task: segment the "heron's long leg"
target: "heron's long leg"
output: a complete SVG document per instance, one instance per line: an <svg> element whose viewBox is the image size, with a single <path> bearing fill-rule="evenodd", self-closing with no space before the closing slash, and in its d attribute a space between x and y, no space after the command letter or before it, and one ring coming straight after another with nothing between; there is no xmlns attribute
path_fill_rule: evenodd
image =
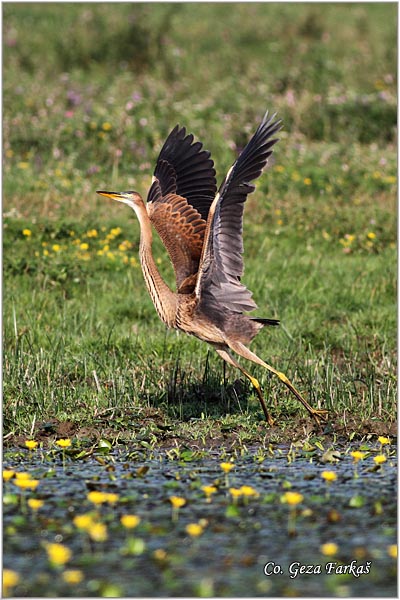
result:
<svg viewBox="0 0 400 600"><path fill-rule="evenodd" d="M224 349L216 348L217 353L229 364L239 369L250 381L254 387L259 398L264 414L269 425L272 426L274 422L266 407L264 399L261 392L261 387L257 379L248 373L235 359L229 352L228 350Z"/></svg>
<svg viewBox="0 0 400 600"><path fill-rule="evenodd" d="M279 377L279 378L303 405L319 425L320 423L320 418L326 418L327 412L326 410L314 409L302 396L289 380L285 374L275 369L266 363L250 350L243 344L239 342L228 342L230 348L242 357L252 361L262 366Z"/></svg>

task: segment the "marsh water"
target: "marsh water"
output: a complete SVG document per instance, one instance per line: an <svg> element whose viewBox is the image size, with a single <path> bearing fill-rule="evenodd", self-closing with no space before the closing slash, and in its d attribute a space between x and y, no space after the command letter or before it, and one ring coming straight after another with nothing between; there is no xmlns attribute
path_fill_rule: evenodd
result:
<svg viewBox="0 0 400 600"><path fill-rule="evenodd" d="M172 451L148 454L116 447L106 456L92 455L80 460L51 455L43 451L29 452L18 448L5 450L3 469L27 472L41 482L34 491L17 490L12 479L5 483L4 502L4 567L15 570L21 578L10 594L23 597L112 596L229 596L233 597L276 596L340 596L379 597L396 595L396 563L392 548L396 541L396 457L390 454L383 466L377 467L373 460L376 450L356 465L349 453L344 452L339 462L325 464L320 453L296 453L283 446L263 456L255 450L235 459L233 468L227 475L221 471L219 453L176 453ZM107 540L95 542L74 527L73 517L91 511L107 526ZM73 554L67 565L56 568L50 565L44 548L49 541L69 546ZM118 501L110 505L93 506L86 498L90 489L118 493ZM135 514L141 518L139 526L131 531L121 526L120 517L124 514ZM84 575L79 583L66 583L61 575L65 569L78 569ZM234 498L229 490L245 485L256 491L254 496ZM287 490L299 492L303 498L295 507L282 501ZM34 513L26 504L27 496L45 500L42 508ZM189 535L185 527L190 523L201 523L201 535ZM184 498L187 503L176 511L169 500L173 495ZM326 470L334 471L338 478L329 484L320 476ZM202 486L212 486L217 489L208 500Z"/></svg>

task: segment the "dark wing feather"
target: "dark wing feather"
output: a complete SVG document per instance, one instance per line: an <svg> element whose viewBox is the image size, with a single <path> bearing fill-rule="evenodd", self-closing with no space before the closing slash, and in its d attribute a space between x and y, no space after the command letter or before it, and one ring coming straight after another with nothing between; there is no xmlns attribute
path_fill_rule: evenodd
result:
<svg viewBox="0 0 400 600"><path fill-rule="evenodd" d="M159 201L168 194L175 194L185 198L200 214L203 219L207 220L208 212L216 193L216 183L214 165L209 152L205 150L200 142L195 142L192 134L186 135L186 129L177 126L171 131L160 152L154 173L153 182L148 195L148 202L155 202Z"/></svg>
<svg viewBox="0 0 400 600"><path fill-rule="evenodd" d="M202 256L195 290L202 307L224 308L236 312L250 311L257 307L252 298L252 293L239 281L244 271L242 255L243 251L242 233L243 229L243 208L248 195L256 188L250 182L260 175L267 162L268 158L272 153L272 146L279 140L270 138L281 128L281 121L274 121L275 115L268 119L268 112L254 135L228 173L217 194L210 208Z"/></svg>

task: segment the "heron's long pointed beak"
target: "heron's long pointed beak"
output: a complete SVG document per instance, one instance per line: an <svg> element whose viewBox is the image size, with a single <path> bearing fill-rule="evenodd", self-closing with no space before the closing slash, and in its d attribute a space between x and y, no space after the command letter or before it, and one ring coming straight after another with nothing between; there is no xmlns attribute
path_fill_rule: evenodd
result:
<svg viewBox="0 0 400 600"><path fill-rule="evenodd" d="M119 192L100 191L96 191L97 194L107 197L111 198L118 201L122 201L126 198L124 198L124 194Z"/></svg>

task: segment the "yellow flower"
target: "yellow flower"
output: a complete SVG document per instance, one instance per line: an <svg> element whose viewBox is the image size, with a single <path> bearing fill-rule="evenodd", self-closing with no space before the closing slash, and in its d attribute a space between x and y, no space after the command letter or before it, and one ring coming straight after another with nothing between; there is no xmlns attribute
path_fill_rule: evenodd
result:
<svg viewBox="0 0 400 600"><path fill-rule="evenodd" d="M336 472L326 470L321 473L321 477L326 481L330 483L331 482L336 481L337 477Z"/></svg>
<svg viewBox="0 0 400 600"><path fill-rule="evenodd" d="M23 229L22 234L26 237L31 237L32 233L31 230L26 228L27 229Z"/></svg>
<svg viewBox="0 0 400 600"><path fill-rule="evenodd" d="M16 472L15 475L16 479L22 480L31 479L31 475L27 472Z"/></svg>
<svg viewBox="0 0 400 600"><path fill-rule="evenodd" d="M255 489L250 486L243 485L240 489L242 495L245 496L254 496L258 497L259 495L259 494Z"/></svg>
<svg viewBox="0 0 400 600"><path fill-rule="evenodd" d="M83 579L83 572L77 569L70 569L72 570L67 570L62 573L62 577L66 583L73 585L74 584L79 584Z"/></svg>
<svg viewBox="0 0 400 600"><path fill-rule="evenodd" d="M201 525L195 523L191 523L186 526L186 531L190 536L195 537L199 536L203 533L203 529Z"/></svg>
<svg viewBox="0 0 400 600"><path fill-rule="evenodd" d="M29 167L29 163L25 161L22 161L17 164L18 168L23 169L27 169Z"/></svg>
<svg viewBox="0 0 400 600"><path fill-rule="evenodd" d="M382 445L390 444L390 438L382 436L379 436L378 439L379 443Z"/></svg>
<svg viewBox="0 0 400 600"><path fill-rule="evenodd" d="M381 454L374 457L374 459L373 459L376 465L380 465L384 463L387 459L386 456Z"/></svg>
<svg viewBox="0 0 400 600"><path fill-rule="evenodd" d="M36 511L40 509L44 504L44 501L39 499L33 498L29 498L27 502L29 507L34 511Z"/></svg>
<svg viewBox="0 0 400 600"><path fill-rule="evenodd" d="M79 529L88 530L93 524L93 519L91 515L89 514L84 514L80 515L76 515L73 520L74 525Z"/></svg>
<svg viewBox="0 0 400 600"><path fill-rule="evenodd" d="M284 166L280 165L275 165L274 169L276 172L280 172L280 173L284 171L285 170Z"/></svg>
<svg viewBox="0 0 400 600"><path fill-rule="evenodd" d="M88 530L89 535L92 540L95 541L101 542L102 541L106 541L108 537L107 528L105 524L101 523L93 523Z"/></svg>
<svg viewBox="0 0 400 600"><path fill-rule="evenodd" d="M157 561L165 561L166 557L167 559L167 554L165 550L161 548L159 548L155 550L154 549L153 556Z"/></svg>
<svg viewBox="0 0 400 600"><path fill-rule="evenodd" d="M384 183L395 184L397 182L397 178L394 176L388 176L384 177Z"/></svg>
<svg viewBox="0 0 400 600"><path fill-rule="evenodd" d="M397 548L397 544L391 544L393 545L389 545L387 549L388 555L392 558L397 559L398 552Z"/></svg>
<svg viewBox="0 0 400 600"><path fill-rule="evenodd" d="M171 496L169 499L174 509L175 508L179 508L185 505L187 500L182 497L175 496Z"/></svg>
<svg viewBox="0 0 400 600"><path fill-rule="evenodd" d="M109 504L113 504L117 502L119 498L119 495L115 493L107 493L106 496L106 500Z"/></svg>
<svg viewBox="0 0 400 600"><path fill-rule="evenodd" d="M201 488L208 498L210 498L212 494L216 493L217 492L217 488L214 486L202 486L202 488Z"/></svg>
<svg viewBox="0 0 400 600"><path fill-rule="evenodd" d="M110 493L98 491L91 491L93 492L89 492L87 496L88 500L95 504L100 504L108 502L108 503L112 504L118 501L119 497L119 495L114 493Z"/></svg>
<svg viewBox="0 0 400 600"><path fill-rule="evenodd" d="M224 473L228 473L233 469L235 465L232 463L224 462L220 464L220 466Z"/></svg>
<svg viewBox="0 0 400 600"><path fill-rule="evenodd" d="M92 491L88 493L87 498L88 500L94 504L100 504L108 502L108 494L104 492L98 491Z"/></svg>
<svg viewBox="0 0 400 600"><path fill-rule="evenodd" d="M59 447L64 448L70 447L72 443L70 439L60 439L56 441L56 443Z"/></svg>
<svg viewBox="0 0 400 600"><path fill-rule="evenodd" d="M53 565L57 566L61 566L68 562L72 558L72 553L70 549L66 546L62 544L58 543L50 543L46 545L46 549L48 556L49 560Z"/></svg>
<svg viewBox="0 0 400 600"><path fill-rule="evenodd" d="M140 522L140 517L136 515L125 515L121 516L120 520L123 526L129 529L132 529L136 527Z"/></svg>
<svg viewBox="0 0 400 600"><path fill-rule="evenodd" d="M112 228L109 235L113 236L112 237L112 238L116 237L122 233L122 229L119 227L115 227L117 228Z"/></svg>
<svg viewBox="0 0 400 600"><path fill-rule="evenodd" d="M98 233L96 229L90 229L86 234L88 238L93 238L98 236Z"/></svg>
<svg viewBox="0 0 400 600"><path fill-rule="evenodd" d="M36 489L39 483L39 480L34 480L29 478L27 479L14 479L13 482L16 486L22 489Z"/></svg>
<svg viewBox="0 0 400 600"><path fill-rule="evenodd" d="M288 491L284 493L282 497L282 501L292 506L294 506L302 502L303 500L303 496L301 493Z"/></svg>
<svg viewBox="0 0 400 600"><path fill-rule="evenodd" d="M109 131L113 128L112 127L111 123L107 122L104 122L102 125L102 129L105 131Z"/></svg>
<svg viewBox="0 0 400 600"><path fill-rule="evenodd" d="M132 248L133 244L130 242L126 240L122 242L119 244L118 249L122 252L124 252Z"/></svg>
<svg viewBox="0 0 400 600"><path fill-rule="evenodd" d="M58 244L53 244L52 246L52 250L55 252L60 252L61 248L62 247Z"/></svg>
<svg viewBox="0 0 400 600"><path fill-rule="evenodd" d="M372 240L376 238L376 234L373 232L368 232L367 237Z"/></svg>
<svg viewBox="0 0 400 600"><path fill-rule="evenodd" d="M25 442L25 446L29 449L34 449L38 446L38 442L33 440L26 440Z"/></svg>
<svg viewBox="0 0 400 600"><path fill-rule="evenodd" d="M307 177L305 178L304 179L304 184L308 186L312 184L312 182L311 178Z"/></svg>
<svg viewBox="0 0 400 600"><path fill-rule="evenodd" d="M338 550L338 546L336 543L332 542L328 542L326 543L321 545L320 548L321 553L326 556L333 556L337 554Z"/></svg>
<svg viewBox="0 0 400 600"><path fill-rule="evenodd" d="M10 569L3 569L2 575L3 575L2 579L3 589L3 597L8 596L11 588L15 586L19 583L20 578L19 574L15 571Z"/></svg>
<svg viewBox="0 0 400 600"><path fill-rule="evenodd" d="M349 453L352 457L354 462L356 463L360 460L361 460L365 457L365 453L360 451L353 451Z"/></svg>
<svg viewBox="0 0 400 600"><path fill-rule="evenodd" d="M12 470L3 470L3 480L6 481L10 480L15 474L16 473Z"/></svg>
<svg viewBox="0 0 400 600"><path fill-rule="evenodd" d="M241 489L233 488L229 488L229 492L232 496L233 498L237 498L241 496L242 495L242 491Z"/></svg>
<svg viewBox="0 0 400 600"><path fill-rule="evenodd" d="M89 249L89 244L85 242L84 242L82 243L81 243L79 247L80 247L80 249L84 251Z"/></svg>

